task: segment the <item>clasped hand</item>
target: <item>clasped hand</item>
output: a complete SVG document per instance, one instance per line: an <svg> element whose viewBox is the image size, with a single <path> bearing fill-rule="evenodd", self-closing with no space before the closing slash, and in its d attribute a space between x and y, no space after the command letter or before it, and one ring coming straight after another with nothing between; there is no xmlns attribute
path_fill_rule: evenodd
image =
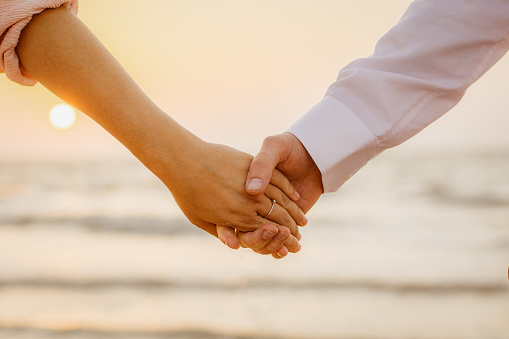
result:
<svg viewBox="0 0 509 339"><path fill-rule="evenodd" d="M179 163L171 166L179 165L180 171L171 171L171 175L159 175L160 179L167 185L182 211L193 224L217 237L231 248L248 247L261 254L271 254L276 258L281 258L290 252L296 253L300 250L298 226L304 226L308 220L296 203L299 196L286 177L275 168L262 195L250 195L245 190L245 182L253 156L223 145L208 143L194 137L186 143L186 150L176 158Z"/></svg>

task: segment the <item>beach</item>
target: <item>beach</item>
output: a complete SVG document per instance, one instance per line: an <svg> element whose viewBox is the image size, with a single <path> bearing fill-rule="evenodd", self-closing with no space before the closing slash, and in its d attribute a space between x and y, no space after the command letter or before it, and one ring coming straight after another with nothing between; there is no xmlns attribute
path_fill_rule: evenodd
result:
<svg viewBox="0 0 509 339"><path fill-rule="evenodd" d="M234 252L187 221L162 183L137 161L0 163L0 338L374 338L509 338L509 152L402 156L386 152L359 172L336 193L324 195L308 214L309 224L302 229L302 252L278 260L243 249Z"/></svg>

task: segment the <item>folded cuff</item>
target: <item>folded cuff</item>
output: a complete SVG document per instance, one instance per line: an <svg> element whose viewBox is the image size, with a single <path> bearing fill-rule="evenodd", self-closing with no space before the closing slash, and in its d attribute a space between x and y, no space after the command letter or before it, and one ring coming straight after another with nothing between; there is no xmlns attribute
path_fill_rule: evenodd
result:
<svg viewBox="0 0 509 339"><path fill-rule="evenodd" d="M15 50L19 40L22 30L30 21L34 15L39 13L48 8L56 8L64 6L73 13L77 15L78 7L78 0L2 0L0 4L0 72L5 72L9 79L23 85L30 86L34 85L38 82L26 72L21 65Z"/></svg>
<svg viewBox="0 0 509 339"><path fill-rule="evenodd" d="M297 137L309 153L320 170L322 175L322 180L325 192L335 192L355 173L377 154L377 148L376 137L354 113L338 100L327 95L294 124L287 131Z"/></svg>

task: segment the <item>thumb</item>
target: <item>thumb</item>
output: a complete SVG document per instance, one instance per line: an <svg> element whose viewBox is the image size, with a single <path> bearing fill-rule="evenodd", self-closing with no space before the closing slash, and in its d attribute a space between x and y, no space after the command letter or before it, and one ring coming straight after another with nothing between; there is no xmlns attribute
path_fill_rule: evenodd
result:
<svg viewBox="0 0 509 339"><path fill-rule="evenodd" d="M246 185L246 193L253 195L258 195L264 192L268 185L271 179L273 171L280 162L282 161L283 149L277 136L273 136L265 139L259 152L254 158L250 165L249 171L247 176Z"/></svg>
<svg viewBox="0 0 509 339"><path fill-rule="evenodd" d="M240 247L240 243L235 232L235 229L228 227L221 226L217 225L216 227L219 240L229 247L233 249L237 249Z"/></svg>

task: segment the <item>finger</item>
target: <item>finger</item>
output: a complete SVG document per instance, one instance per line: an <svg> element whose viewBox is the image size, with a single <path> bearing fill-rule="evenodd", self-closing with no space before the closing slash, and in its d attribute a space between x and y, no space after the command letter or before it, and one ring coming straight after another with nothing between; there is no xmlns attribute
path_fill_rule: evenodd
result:
<svg viewBox="0 0 509 339"><path fill-rule="evenodd" d="M288 197L294 201L295 201L299 200L300 196L299 194L294 187L287 178L286 176L281 173L278 169L274 169L269 183L277 187Z"/></svg>
<svg viewBox="0 0 509 339"><path fill-rule="evenodd" d="M272 200L276 200L277 204L286 210L294 221L300 226L305 226L308 221L304 213L298 206L294 201L290 200L286 194L277 187L270 184L265 191L265 195Z"/></svg>
<svg viewBox="0 0 509 339"><path fill-rule="evenodd" d="M219 237L218 236L216 228L216 225L208 222L193 222L194 225L210 234L215 237Z"/></svg>
<svg viewBox="0 0 509 339"><path fill-rule="evenodd" d="M283 245L287 248L290 253L298 253L301 249L302 248L301 244L297 238L292 235L290 235L284 243Z"/></svg>
<svg viewBox="0 0 509 339"><path fill-rule="evenodd" d="M253 232L239 232L239 238L243 247L248 247L257 253L266 255L271 254L276 258L281 258L287 255L289 251L284 244L290 236L293 238L290 233L289 229L283 226L276 226L272 224L268 224L263 226L266 230L262 233L259 232L260 230ZM266 226L272 226L271 230Z"/></svg>
<svg viewBox="0 0 509 339"><path fill-rule="evenodd" d="M240 246L240 242L236 234L235 229L228 227L221 226L217 225L216 227L217 233L219 240L229 247L233 249L238 249Z"/></svg>
<svg viewBox="0 0 509 339"><path fill-rule="evenodd" d="M299 233L297 237L296 238L298 242L299 240L299 243L302 237L300 233Z"/></svg>
<svg viewBox="0 0 509 339"><path fill-rule="evenodd" d="M260 251L266 254L277 254L282 247L285 247L287 252L297 253L301 248L300 244L295 237L291 235L288 228L283 226L278 226L278 234L269 241Z"/></svg>
<svg viewBox="0 0 509 339"><path fill-rule="evenodd" d="M267 203L266 205L265 202L258 212L260 220L258 220L258 223L265 224L273 222L279 225L285 226L289 228L291 232L291 234L297 237L299 234L298 226L295 221L286 210L277 203L272 204L272 200L266 199ZM263 218L260 216L266 216Z"/></svg>
<svg viewBox="0 0 509 339"><path fill-rule="evenodd" d="M254 250L258 250L262 249L278 234L279 230L277 226L272 223L267 223L255 231L251 232L237 232L241 247L250 248ZM262 254L268 254L267 252Z"/></svg>
<svg viewBox="0 0 509 339"><path fill-rule="evenodd" d="M258 195L264 192L271 179L273 171L281 160L283 155L276 141L276 137L269 137L265 139L259 152L254 158L250 165L250 166L246 182L246 193L253 195Z"/></svg>
<svg viewBox="0 0 509 339"><path fill-rule="evenodd" d="M281 259L285 257L286 257L289 252L287 248L284 246L282 246L277 252L272 254L272 256L276 259Z"/></svg>

